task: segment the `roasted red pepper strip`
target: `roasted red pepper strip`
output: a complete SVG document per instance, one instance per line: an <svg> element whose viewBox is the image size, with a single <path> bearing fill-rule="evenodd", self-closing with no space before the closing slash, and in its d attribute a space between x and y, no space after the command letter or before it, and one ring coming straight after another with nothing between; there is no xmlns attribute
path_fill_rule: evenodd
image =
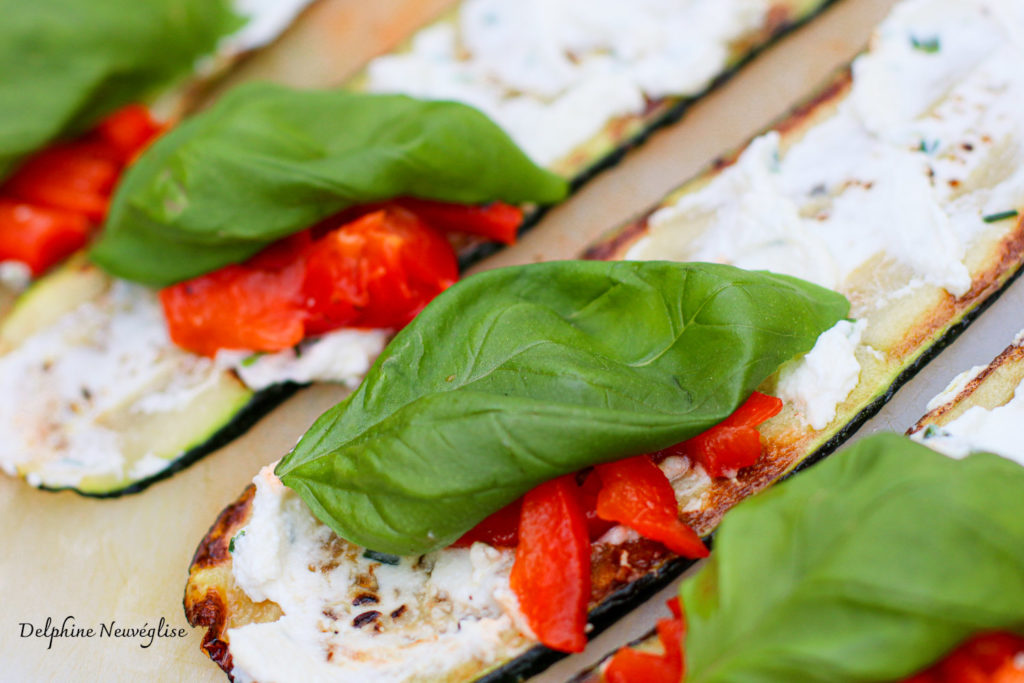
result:
<svg viewBox="0 0 1024 683"><path fill-rule="evenodd" d="M683 650L683 639L685 635L686 625L677 598L673 598L668 604L675 617L658 620L657 632L664 651L663 655L640 652L627 647L621 648L610 660L604 672L605 679L611 683L680 683L685 672L685 660Z"/></svg>
<svg viewBox="0 0 1024 683"><path fill-rule="evenodd" d="M302 292L302 284L305 272L301 256L308 244L308 234L304 233L274 245L244 264L231 265L209 274L163 289L160 295L171 338L177 345L199 354L213 356L219 348L273 351L294 347L304 337L306 314Z"/></svg>
<svg viewBox="0 0 1024 683"><path fill-rule="evenodd" d="M125 165L161 130L144 108L136 105L124 108L99 124L96 130L78 140L56 144L28 158L0 187L0 260L18 260L28 265L33 274L38 275L86 244L93 228L105 218L111 193Z"/></svg>
<svg viewBox="0 0 1024 683"><path fill-rule="evenodd" d="M413 212L434 228L446 232L457 232L477 235L506 244L514 244L518 231L524 214L520 208L500 202L496 202L486 205L468 205L413 198L402 198L397 200L397 204Z"/></svg>
<svg viewBox="0 0 1024 683"><path fill-rule="evenodd" d="M530 627L541 643L553 649L565 652L581 652L585 646L586 609L590 594L590 547L585 518L577 499L576 486L573 475L567 475L542 484L524 496L519 531L519 544L510 577L510 584Z"/></svg>
<svg viewBox="0 0 1024 683"><path fill-rule="evenodd" d="M106 214L112 189L122 169L122 165L112 149L102 144L90 142L74 142L56 145L40 152L25 161L6 182L2 191L4 195L45 207L61 209L80 213L95 222L101 221Z"/></svg>
<svg viewBox="0 0 1024 683"><path fill-rule="evenodd" d="M96 131L98 137L106 142L117 151L123 164L131 163L165 128L153 119L148 109L140 105L128 105L109 116L98 125Z"/></svg>
<svg viewBox="0 0 1024 683"><path fill-rule="evenodd" d="M469 547L475 542L483 542L496 547L512 548L518 544L520 519L522 506L522 499L517 499L486 518L455 542L452 546L459 547Z"/></svg>
<svg viewBox="0 0 1024 683"><path fill-rule="evenodd" d="M680 683L681 675L672 662L660 655L638 651L631 648L623 648L618 651L609 662L604 672L604 676L609 683Z"/></svg>
<svg viewBox="0 0 1024 683"><path fill-rule="evenodd" d="M646 454L616 462L600 465L596 468L601 478L602 487L597 500L597 512L598 516L630 527L646 538L658 541L677 554L692 558L707 557L708 550L695 532L678 518L678 507L672 486L663 472Z"/></svg>
<svg viewBox="0 0 1024 683"><path fill-rule="evenodd" d="M34 275L39 275L53 264L63 259L81 247L88 239L90 224L87 218L80 214L58 209L47 208L7 199L0 198L0 261L13 260L25 263Z"/></svg>
<svg viewBox="0 0 1024 683"><path fill-rule="evenodd" d="M413 214L403 209L391 207L365 215L317 240L309 251L303 288L309 302L310 317L307 326L307 334L317 334L346 326L390 328L404 326L438 294L458 279L457 257L445 238Z"/></svg>
<svg viewBox="0 0 1024 683"><path fill-rule="evenodd" d="M1015 658L1024 651L1024 638L1010 633L1002 632L990 632L976 635L966 641L943 659L928 669L904 680L904 683L1024 683L1024 668L1018 668L1015 664Z"/></svg>
<svg viewBox="0 0 1024 683"><path fill-rule="evenodd" d="M736 411L720 424L690 439L658 452L654 456L684 455L701 464L711 477L727 476L745 467L753 465L761 455L762 449L759 433L756 427L782 410L782 400L755 391Z"/></svg>
<svg viewBox="0 0 1024 683"><path fill-rule="evenodd" d="M602 481L596 469L592 469L584 475L581 484L578 476L576 480L579 484L578 497L586 519L590 540L595 541L617 524L613 521L601 518L597 511L597 502L602 486Z"/></svg>
<svg viewBox="0 0 1024 683"><path fill-rule="evenodd" d="M276 243L243 264L232 265L162 290L161 298L172 339L182 347L199 354L214 355L218 349L245 349L259 351L278 351L292 347L306 337L346 326L391 328L405 325L436 295L455 282L458 273L455 254L445 238L404 209L391 208L368 214L313 240L308 230Z"/></svg>

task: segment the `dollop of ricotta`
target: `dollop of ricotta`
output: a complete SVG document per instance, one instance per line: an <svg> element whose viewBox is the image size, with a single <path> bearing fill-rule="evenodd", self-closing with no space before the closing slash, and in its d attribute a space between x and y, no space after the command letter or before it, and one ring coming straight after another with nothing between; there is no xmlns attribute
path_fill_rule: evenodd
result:
<svg viewBox="0 0 1024 683"><path fill-rule="evenodd" d="M853 322L843 320L821 334L810 352L782 366L779 371L778 396L788 403L792 403L814 429L823 430L835 417L838 405L847 397L857 384L861 368L855 353L867 324L864 319Z"/></svg>
<svg viewBox="0 0 1024 683"><path fill-rule="evenodd" d="M479 663L483 667L501 657L515 656L534 644L514 624L523 621L507 581L515 553L476 542L471 548L450 548L418 557L389 558L386 562L343 540L315 518L302 500L275 476L268 466L254 480L256 488L250 520L232 542L232 573L238 585L254 601L273 600L285 614L275 622L245 625L228 631L236 680L400 681L439 678L455 666Z"/></svg>
<svg viewBox="0 0 1024 683"><path fill-rule="evenodd" d="M543 165L552 165L598 134L605 124L619 116L642 113L648 100L698 94L729 65L731 44L764 24L771 4L766 0L635 0L627 4L614 0L468 0L462 4L456 25L441 23L420 31L407 53L379 57L369 65L367 88L376 92L397 92L430 99L455 99L479 108L505 129L534 160Z"/></svg>

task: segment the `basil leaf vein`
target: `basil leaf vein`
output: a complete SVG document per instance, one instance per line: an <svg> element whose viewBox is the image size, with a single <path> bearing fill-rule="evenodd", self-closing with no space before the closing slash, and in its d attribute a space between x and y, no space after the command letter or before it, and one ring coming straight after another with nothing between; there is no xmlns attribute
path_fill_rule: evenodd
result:
<svg viewBox="0 0 1024 683"><path fill-rule="evenodd" d="M985 453L958 462L891 433L868 438L776 488L749 499L727 514L719 529L709 564L680 587L689 629L686 641L688 683L784 681L826 683L900 680L935 661L975 632L997 628L1024 632L1024 467Z"/></svg>
<svg viewBox="0 0 1024 683"><path fill-rule="evenodd" d="M424 553L447 545L491 513L542 482L589 465L663 448L695 435L723 420L784 362L812 348L818 336L846 315L849 304L841 295L794 278L709 264L565 261L488 271L461 281L436 299L390 343L355 393L322 416L276 469L286 485L297 491L316 515L344 538L375 550L401 555Z"/></svg>
<svg viewBox="0 0 1024 683"><path fill-rule="evenodd" d="M260 82L237 88L211 108L163 136L129 169L115 194L104 231L91 253L93 260L116 276L162 287L246 259L277 239L298 232L349 206L406 195L469 204L494 201L551 203L563 199L567 192L566 180L535 165L497 125L473 107L453 102L429 102L398 95L377 95L339 91L299 91Z"/></svg>

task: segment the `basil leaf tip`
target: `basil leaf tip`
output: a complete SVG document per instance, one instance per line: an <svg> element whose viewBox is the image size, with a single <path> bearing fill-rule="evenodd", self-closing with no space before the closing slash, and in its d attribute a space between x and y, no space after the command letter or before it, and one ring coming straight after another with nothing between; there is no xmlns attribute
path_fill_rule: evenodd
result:
<svg viewBox="0 0 1024 683"><path fill-rule="evenodd" d="M688 683L723 683L730 681L812 683L857 683L898 681L931 664L978 630L1024 631L1024 467L987 453L956 461L895 434L881 434L863 440L785 483L744 501L726 515L716 534L714 551L707 565L682 584L680 593L689 626L685 642Z"/></svg>
<svg viewBox="0 0 1024 683"><path fill-rule="evenodd" d="M134 102L192 72L198 59L215 51L218 41L243 23L228 0L4 0L0 0L0 119L0 178L11 171L20 158L61 136L77 133L122 105Z"/></svg>
<svg viewBox="0 0 1024 683"><path fill-rule="evenodd" d="M349 206L406 196L471 204L495 201L553 203L567 196L567 180L534 164L498 126L475 108L455 102L423 101L400 95L379 95L338 91L300 91L261 82L238 87L206 112L196 116L164 135L127 171L114 196L103 234L91 251L92 260L116 276L157 286L166 286L248 258L277 239L302 230Z"/></svg>
<svg viewBox="0 0 1024 683"><path fill-rule="evenodd" d="M642 262L563 261L494 270L468 277L439 296L391 341L356 392L322 416L277 467L277 474L339 535L359 545L390 554L413 555L445 547L488 515L545 481L588 466L666 447L709 429L733 412L779 365L812 348L819 335L847 315L849 304L841 295L794 278L719 265Z"/></svg>

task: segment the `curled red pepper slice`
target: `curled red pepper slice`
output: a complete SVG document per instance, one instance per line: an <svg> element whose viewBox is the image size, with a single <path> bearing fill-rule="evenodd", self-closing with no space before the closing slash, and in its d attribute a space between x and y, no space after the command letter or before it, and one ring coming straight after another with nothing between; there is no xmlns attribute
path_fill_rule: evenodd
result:
<svg viewBox="0 0 1024 683"><path fill-rule="evenodd" d="M537 638L547 647L564 652L581 652L585 646L586 609L590 594L590 546L585 518L577 497L575 480L571 474L540 485L524 495L519 530L519 544L510 577L511 587L518 599L520 608Z"/></svg>
<svg viewBox="0 0 1024 683"><path fill-rule="evenodd" d="M597 500L597 515L604 519L614 521L630 527L646 538L660 542L677 554L692 558L706 557L709 553L700 538L692 529L678 518L678 507L675 495L669 480L659 467L646 454L615 462L597 466L597 471L601 478L602 487Z"/></svg>

